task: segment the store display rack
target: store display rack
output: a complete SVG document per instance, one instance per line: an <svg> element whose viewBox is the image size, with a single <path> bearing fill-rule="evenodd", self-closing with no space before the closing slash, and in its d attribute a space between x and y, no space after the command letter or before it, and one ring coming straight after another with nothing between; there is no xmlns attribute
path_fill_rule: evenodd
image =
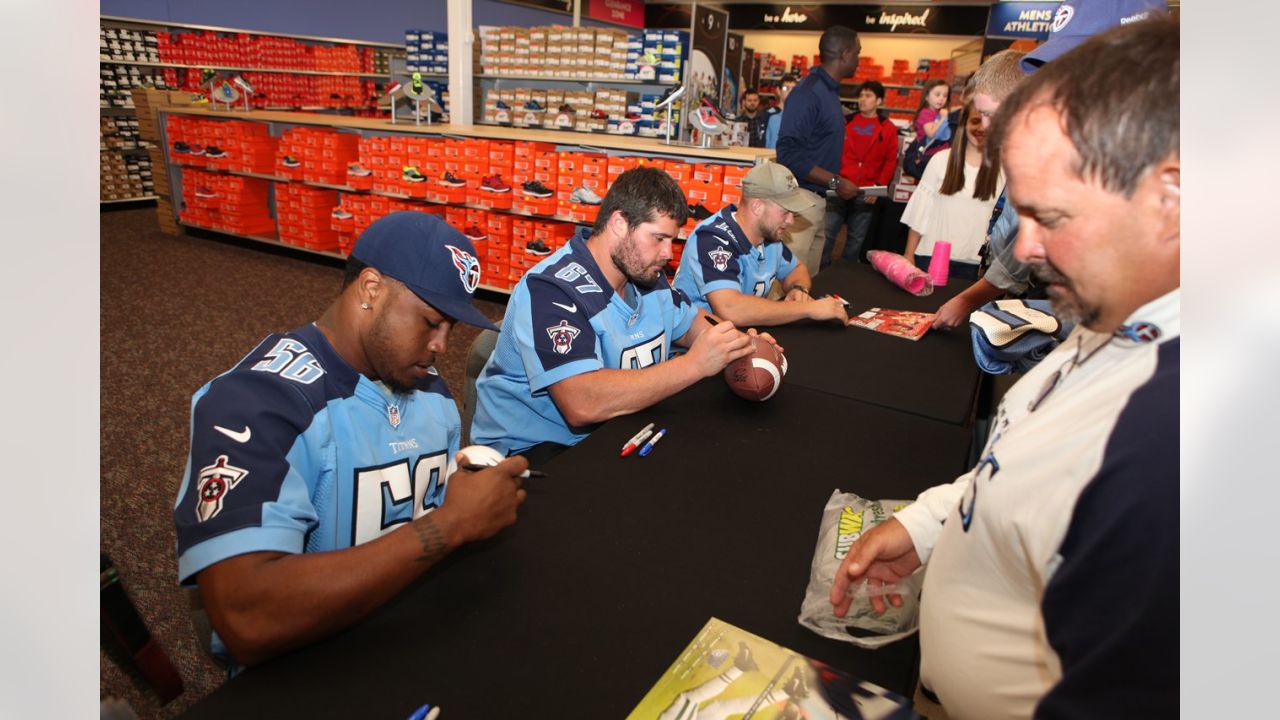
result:
<svg viewBox="0 0 1280 720"><path fill-rule="evenodd" d="M556 146L557 150L601 153L610 157L669 158L671 162L706 163L710 161L719 165L750 166L771 157L772 151L755 148L702 148L667 145L658 141L628 136L583 135L546 130L444 125L423 126L401 123L393 125L384 120L303 113L214 111L202 108L172 106L161 110L159 125L163 131L166 116L171 114L212 119L247 120L266 124L271 135L278 136L291 128L310 126L355 133L363 138L428 136L456 140L470 139L538 142ZM319 182L266 173L190 166L172 154L169 140L161 135L171 197L183 197L183 171L190 170L269 181L270 205L274 217L277 189L294 185L308 186L343 193L343 197L379 197L411 204L460 208L535 220L590 225L582 219L556 214L537 214L516 209L503 209L472 203L443 203L390 191L358 189L346 184ZM258 242L301 250L321 256L341 258L341 253L301 247L261 233L240 233L184 222L176 217L180 207L173 208L177 224ZM509 287L485 284L483 288L498 293L510 293Z"/></svg>

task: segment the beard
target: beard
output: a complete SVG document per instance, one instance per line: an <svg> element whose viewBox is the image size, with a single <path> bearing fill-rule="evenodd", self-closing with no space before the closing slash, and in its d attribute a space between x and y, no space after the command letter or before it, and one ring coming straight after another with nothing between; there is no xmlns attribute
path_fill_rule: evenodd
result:
<svg viewBox="0 0 1280 720"><path fill-rule="evenodd" d="M1083 325L1087 327L1092 326L1101 316L1101 308L1088 303L1078 295L1071 280L1064 275L1049 261L1029 263L1032 273L1039 282L1046 286L1053 310L1060 319Z"/></svg>
<svg viewBox="0 0 1280 720"><path fill-rule="evenodd" d="M781 224L770 229L764 222L762 218L757 225L758 232L765 242L780 242L784 241L785 231Z"/></svg>
<svg viewBox="0 0 1280 720"><path fill-rule="evenodd" d="M399 374L393 369L396 365L395 338L386 324L385 307L375 319L366 342L366 351L371 369L386 386L394 393L403 394L413 391L418 383L418 379L413 377L407 368Z"/></svg>
<svg viewBox="0 0 1280 720"><path fill-rule="evenodd" d="M645 265L636 246L634 235L629 233L625 240L610 252L610 257L616 268L626 277L629 282L646 289L654 287L662 273L662 266L653 267Z"/></svg>

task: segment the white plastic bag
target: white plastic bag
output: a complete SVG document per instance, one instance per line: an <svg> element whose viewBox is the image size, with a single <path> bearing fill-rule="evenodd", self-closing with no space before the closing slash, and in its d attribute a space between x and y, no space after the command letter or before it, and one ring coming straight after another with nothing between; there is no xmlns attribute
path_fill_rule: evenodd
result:
<svg viewBox="0 0 1280 720"><path fill-rule="evenodd" d="M873 527L889 519L894 512L910 504L909 500L868 501L853 493L844 493L837 489L832 494L825 507L811 568L811 575L799 617L800 624L825 637L848 642L867 648L876 648L908 636L918 628L919 593L923 575L919 571L893 585L871 588L864 582L853 587L853 601L845 618L836 617L831 609L830 592L836 573L855 540ZM894 607L886 601L886 612L879 614L870 606L869 596L899 593L903 601L902 607Z"/></svg>

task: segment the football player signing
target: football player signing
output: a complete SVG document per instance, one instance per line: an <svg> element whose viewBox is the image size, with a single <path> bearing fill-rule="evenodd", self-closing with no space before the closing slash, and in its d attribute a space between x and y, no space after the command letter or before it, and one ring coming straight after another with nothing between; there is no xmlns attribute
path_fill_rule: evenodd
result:
<svg viewBox="0 0 1280 720"><path fill-rule="evenodd" d="M495 348L476 383L477 405L471 435L474 441L511 454L547 443L538 455L579 443L598 423L643 409L707 377L721 372L728 363L751 352L755 331L742 332L731 322L710 323L705 312L668 284L663 269L672 257L672 243L688 216L688 204L679 185L663 171L642 166L623 173L610 187L592 229L584 228L564 246L528 271L514 288ZM671 358L671 344L687 348L689 352ZM758 337L773 342L766 333Z"/></svg>
<svg viewBox="0 0 1280 720"><path fill-rule="evenodd" d="M814 299L810 293L810 271L783 242L783 237L797 215L816 205L817 197L799 186L791 171L781 164L766 162L753 168L743 179L741 205L729 205L700 223L689 238L674 284L697 306L739 325L779 325L806 319L849 321L843 302L833 297ZM767 298L775 281L781 284L784 302L776 302Z"/></svg>

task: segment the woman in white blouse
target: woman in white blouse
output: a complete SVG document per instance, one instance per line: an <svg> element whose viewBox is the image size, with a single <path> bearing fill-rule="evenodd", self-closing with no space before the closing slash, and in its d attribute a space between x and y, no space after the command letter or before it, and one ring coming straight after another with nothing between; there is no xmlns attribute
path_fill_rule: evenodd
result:
<svg viewBox="0 0 1280 720"><path fill-rule="evenodd" d="M979 115L969 102L958 121L965 129L951 148L939 152L930 159L917 188L903 212L902 220L909 228L904 256L922 269L927 269L936 241L950 241L950 276L971 279L978 278L979 253L986 240L993 209L1004 185L1003 173L997 168L985 167L982 163L986 134Z"/></svg>

